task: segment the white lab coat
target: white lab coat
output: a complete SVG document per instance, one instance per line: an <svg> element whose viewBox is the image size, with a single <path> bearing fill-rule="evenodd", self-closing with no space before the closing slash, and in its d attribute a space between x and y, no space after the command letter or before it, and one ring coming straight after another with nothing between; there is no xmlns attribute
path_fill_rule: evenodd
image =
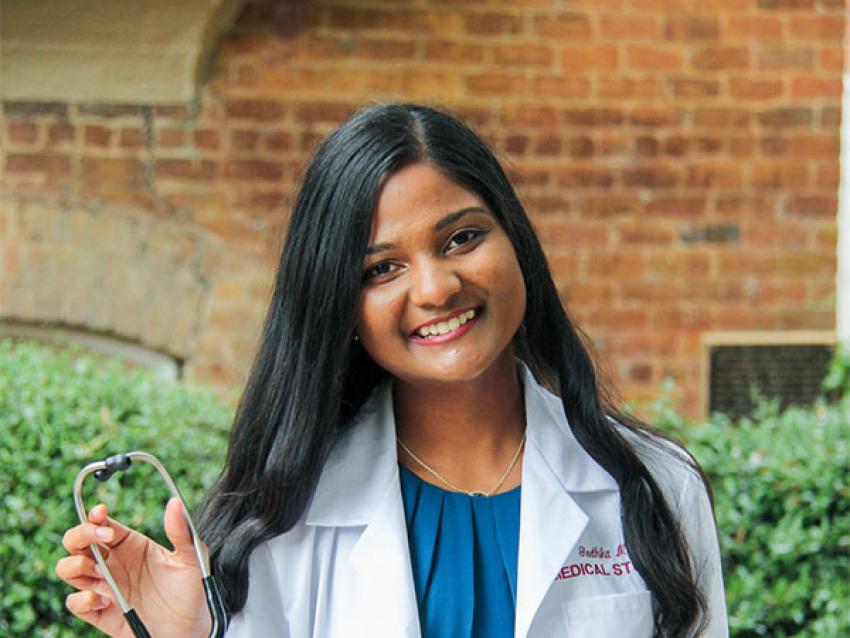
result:
<svg viewBox="0 0 850 638"><path fill-rule="evenodd" d="M245 608L233 617L227 638L344 638L353 637L420 638L420 627L399 478L391 388L389 382L377 388L330 455L304 518L294 528L260 545L251 555L248 598ZM653 632L651 596L623 548L618 485L578 444L568 427L559 398L544 390L523 364L528 439L523 456L515 636L521 638L583 637L604 638L648 638ZM683 527L710 610L708 638L724 638L728 633L716 532L708 498L699 478L672 452L661 452L640 444L638 450L662 487Z"/></svg>

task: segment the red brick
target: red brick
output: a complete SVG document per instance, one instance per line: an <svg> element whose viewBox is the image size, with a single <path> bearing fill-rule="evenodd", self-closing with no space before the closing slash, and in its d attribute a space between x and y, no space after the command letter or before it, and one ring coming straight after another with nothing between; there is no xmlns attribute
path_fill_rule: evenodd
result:
<svg viewBox="0 0 850 638"><path fill-rule="evenodd" d="M702 215L705 210L707 202L705 197L658 197L649 202L646 208L646 212L651 215L682 216L689 217Z"/></svg>
<svg viewBox="0 0 850 638"><path fill-rule="evenodd" d="M818 52L818 65L822 70L835 71L841 71L844 67L844 58L845 56L843 47L836 46L834 47L827 47L821 48Z"/></svg>
<svg viewBox="0 0 850 638"><path fill-rule="evenodd" d="M570 157L579 158L588 158L593 156L595 146L593 140L587 136L579 136L569 140L567 144L567 151Z"/></svg>
<svg viewBox="0 0 850 638"><path fill-rule="evenodd" d="M764 48L758 51L757 64L758 68L764 70L788 70L793 69L808 70L813 68L814 54L812 48L808 47L804 48L795 48L775 47L773 48Z"/></svg>
<svg viewBox="0 0 850 638"><path fill-rule="evenodd" d="M841 77L828 77L808 76L794 76L791 81L791 98L796 99L805 100L813 98L834 98L839 99L842 94L842 81Z"/></svg>
<svg viewBox="0 0 850 638"><path fill-rule="evenodd" d="M790 215L801 217L812 217L835 218L838 211L838 201L836 196L832 195L812 194L807 195L797 194L788 198L785 204L785 212Z"/></svg>
<svg viewBox="0 0 850 638"><path fill-rule="evenodd" d="M669 225L645 220L636 220L632 219L623 221L616 226L620 240L623 244L630 245L655 246L664 246L672 244L675 238L675 233Z"/></svg>
<svg viewBox="0 0 850 638"><path fill-rule="evenodd" d="M622 110L616 109L608 109L597 108L593 109L570 109L563 111L564 122L569 126L592 127L600 126L607 127L618 126L623 123L624 118Z"/></svg>
<svg viewBox="0 0 850 638"><path fill-rule="evenodd" d="M677 47L665 47L637 44L630 44L626 48L628 68L644 71L674 71L681 70L684 66L684 57L681 50Z"/></svg>
<svg viewBox="0 0 850 638"><path fill-rule="evenodd" d="M826 106L821 109L819 121L821 126L825 128L836 128L840 126L841 122L841 108L837 106Z"/></svg>
<svg viewBox="0 0 850 638"><path fill-rule="evenodd" d="M235 160L226 163L223 168L223 176L230 179L261 180L266 180L277 181L282 179L283 175L283 167L281 163L259 160Z"/></svg>
<svg viewBox="0 0 850 638"><path fill-rule="evenodd" d="M575 98L588 97L590 94L590 83L587 78L556 75L547 75L534 78L534 91L536 95L547 97Z"/></svg>
<svg viewBox="0 0 850 638"><path fill-rule="evenodd" d="M719 127L747 127L750 122L750 116L749 111L742 109L719 107L696 108L694 115L695 126L716 128Z"/></svg>
<svg viewBox="0 0 850 638"><path fill-rule="evenodd" d="M643 127L654 127L679 126L682 124L685 112L677 108L653 107L640 107L633 109L629 115L629 123L634 126Z"/></svg>
<svg viewBox="0 0 850 638"><path fill-rule="evenodd" d="M726 47L706 47L695 51L693 55L692 62L694 68L705 70L717 70L744 69L750 67L750 55L747 47L743 47L725 46Z"/></svg>
<svg viewBox="0 0 850 638"><path fill-rule="evenodd" d="M672 90L675 97L685 98L714 97L718 96L720 91L720 82L716 79L710 79L702 77L694 78L672 78L667 81Z"/></svg>
<svg viewBox="0 0 850 638"><path fill-rule="evenodd" d="M567 223L553 215L538 219L536 226L542 242L548 246L565 246L569 247L588 246L605 246L608 242L608 230L604 224L592 222L581 222L571 221Z"/></svg>
<svg viewBox="0 0 850 638"><path fill-rule="evenodd" d="M745 99L762 100L781 96L783 92L783 85L781 80L777 79L768 79L742 78L731 78L729 82L729 92L730 96L736 99Z"/></svg>
<svg viewBox="0 0 850 638"><path fill-rule="evenodd" d="M840 140L839 136L826 134L801 134L793 135L788 138L788 144L791 152L795 157L804 158L837 159L840 151Z"/></svg>
<svg viewBox="0 0 850 638"><path fill-rule="evenodd" d="M760 188L780 189L802 187L808 185L809 176L807 166L798 162L789 163L769 162L758 162L752 164L750 168L751 172L750 181L752 186Z"/></svg>
<svg viewBox="0 0 850 638"><path fill-rule="evenodd" d="M81 161L81 174L83 182L98 185L108 185L115 189L122 186L134 186L142 182L143 163L135 159L121 158L100 158L84 157Z"/></svg>
<svg viewBox="0 0 850 638"><path fill-rule="evenodd" d="M284 131L275 131L268 134L267 133L265 147L270 151L277 152L289 150L293 148L293 142L292 135Z"/></svg>
<svg viewBox="0 0 850 638"><path fill-rule="evenodd" d="M231 148L237 151L250 151L256 149L259 138L259 134L257 131L249 130L236 130L231 133L230 138Z"/></svg>
<svg viewBox="0 0 850 638"><path fill-rule="evenodd" d="M283 114L283 108L281 104L277 102L266 100L233 100L226 103L226 112L229 117L235 119L246 119L260 121L268 121L280 119Z"/></svg>
<svg viewBox="0 0 850 638"><path fill-rule="evenodd" d="M534 154L542 156L551 156L559 154L562 149L562 142L559 137L551 135L545 135L536 141L534 149Z"/></svg>
<svg viewBox="0 0 850 638"><path fill-rule="evenodd" d="M401 85L403 93L414 98L422 98L428 100L451 99L462 93L464 84L461 76L451 67L445 66L439 69L415 68L403 70L401 78Z"/></svg>
<svg viewBox="0 0 850 638"><path fill-rule="evenodd" d="M656 39L660 33L659 20L654 16L624 15L601 15L600 20L600 34L602 38L618 41L629 39Z"/></svg>
<svg viewBox="0 0 850 638"><path fill-rule="evenodd" d="M593 305L600 305L609 304L613 302L615 295L615 288L611 283L593 282L577 282L573 281L564 288L563 293L568 304Z"/></svg>
<svg viewBox="0 0 850 638"><path fill-rule="evenodd" d="M217 168L215 163L210 161L196 161L185 159L158 159L155 164L155 174L158 179L166 178L170 178L190 180L209 180L215 177L217 172Z"/></svg>
<svg viewBox="0 0 850 638"><path fill-rule="evenodd" d="M692 165L688 166L687 173L687 186L694 188L736 188L742 185L741 167L739 163L733 162L727 163L721 163Z"/></svg>
<svg viewBox="0 0 850 638"><path fill-rule="evenodd" d="M109 146L111 139L111 130L105 127L97 125L87 125L84 129L84 139L87 146L104 148Z"/></svg>
<svg viewBox="0 0 850 638"><path fill-rule="evenodd" d="M840 181L840 167L836 161L817 166L816 171L815 186L825 189L831 189L838 188Z"/></svg>
<svg viewBox="0 0 850 638"><path fill-rule="evenodd" d="M388 40L384 39L359 40L351 51L351 56L373 60L382 60L393 61L413 58L416 52L416 47L414 42L410 41Z"/></svg>
<svg viewBox="0 0 850 638"><path fill-rule="evenodd" d="M463 32L464 23L463 14L452 7L448 10L442 10L432 7L418 10L401 11L397 13L397 30L404 34L413 33L418 33L441 36Z"/></svg>
<svg viewBox="0 0 850 638"><path fill-rule="evenodd" d="M467 63L483 62L485 47L472 43L444 40L430 40L425 43L425 49L424 58L432 62L441 61L455 63L460 59Z"/></svg>
<svg viewBox="0 0 850 638"><path fill-rule="evenodd" d="M749 41L782 41L784 34L782 21L779 17L760 15L737 15L733 14L728 16L723 35L733 38Z"/></svg>
<svg viewBox="0 0 850 638"><path fill-rule="evenodd" d="M538 16L534 22L535 31L539 36L555 38L562 40L589 39L592 33L590 18L586 15L578 13L563 13L558 15Z"/></svg>
<svg viewBox="0 0 850 638"><path fill-rule="evenodd" d="M467 32L471 34L488 36L493 35L511 34L513 35L521 33L523 29L523 21L521 16L509 14L491 13L473 13L466 16L465 27Z"/></svg>
<svg viewBox="0 0 850 638"><path fill-rule="evenodd" d="M161 148L171 148L180 147L185 144L185 133L182 129L172 128L162 128L157 131L156 135L158 144Z"/></svg>
<svg viewBox="0 0 850 638"><path fill-rule="evenodd" d="M509 135L505 140L504 147L507 152L514 155L523 155L527 149L529 141L527 135Z"/></svg>
<svg viewBox="0 0 850 638"><path fill-rule="evenodd" d="M120 132L120 145L124 148L144 148L147 144L147 140L143 131L138 128L122 128Z"/></svg>
<svg viewBox="0 0 850 638"><path fill-rule="evenodd" d="M636 137L635 152L635 156L641 158L658 156L660 143L655 137L642 136L637 138Z"/></svg>
<svg viewBox="0 0 850 638"><path fill-rule="evenodd" d="M579 205L579 209L582 215L593 218L597 217L601 217L605 218L620 215L625 216L634 214L641 210L642 206L639 199L635 195L627 194L618 195L606 194L607 195L590 196L586 196L581 199Z"/></svg>
<svg viewBox="0 0 850 638"><path fill-rule="evenodd" d="M199 148L207 150L218 150L220 146L220 137L218 131L210 129L196 129L193 133L194 144Z"/></svg>
<svg viewBox="0 0 850 638"><path fill-rule="evenodd" d="M617 280L626 277L643 277L645 269L645 261L643 255L635 251L628 252L619 251L607 253L597 253L596 258L587 261L588 277L593 278L601 278Z"/></svg>
<svg viewBox="0 0 850 638"><path fill-rule="evenodd" d="M674 135L664 141L662 149L664 154L676 157L680 157L686 154L689 150L690 144L688 140L680 135Z"/></svg>
<svg viewBox="0 0 850 638"><path fill-rule="evenodd" d="M514 105L502 109L500 115L500 123L505 126L508 130L513 130L519 127L552 127L557 126L559 119L559 115L558 110L553 107L547 106L542 106L537 103L530 103L526 104Z"/></svg>
<svg viewBox="0 0 850 638"><path fill-rule="evenodd" d="M768 10L776 10L780 11L799 10L810 9L814 8L814 0L757 0L757 4L758 8Z"/></svg>
<svg viewBox="0 0 850 638"><path fill-rule="evenodd" d="M71 173L71 162L69 156L50 153L24 153L8 152L6 156L6 164L5 168L8 173L43 173L54 176L65 176Z"/></svg>
<svg viewBox="0 0 850 638"><path fill-rule="evenodd" d="M570 166L572 167L556 170L558 182L561 187L574 188L591 187L604 188L610 188L614 182L614 175L611 170L603 167L595 166L591 167L587 166Z"/></svg>
<svg viewBox="0 0 850 638"><path fill-rule="evenodd" d="M602 99L610 99L617 100L630 98L643 99L654 99L663 94L658 80L654 77L642 77L638 78L622 77L599 77L598 82L598 97Z"/></svg>
<svg viewBox="0 0 850 638"><path fill-rule="evenodd" d="M500 65L531 66L549 66L552 62L553 56L551 47L543 45L531 44L504 44L494 47L493 52L495 62Z"/></svg>
<svg viewBox="0 0 850 638"><path fill-rule="evenodd" d="M792 37L810 40L829 40L839 43L844 39L844 15L832 15L808 16L801 15L791 16L789 26Z"/></svg>
<svg viewBox="0 0 850 638"><path fill-rule="evenodd" d="M74 142L77 128L67 122L51 123L47 130L47 144L50 146L57 145L61 145L66 142Z"/></svg>
<svg viewBox="0 0 850 638"><path fill-rule="evenodd" d="M750 137L733 137L729 139L729 154L733 157L740 158L752 156L755 148L755 141Z"/></svg>
<svg viewBox="0 0 850 638"><path fill-rule="evenodd" d="M813 119L812 111L810 108L794 107L781 108L765 110L757 114L758 120L761 125L767 127L778 127L782 128L798 126L811 126Z"/></svg>
<svg viewBox="0 0 850 638"><path fill-rule="evenodd" d="M380 29L388 29L395 26L394 11L337 6L331 8L329 17L331 27L343 29L359 30Z"/></svg>
<svg viewBox="0 0 850 638"><path fill-rule="evenodd" d="M31 144L36 141L38 134L38 127L35 123L28 122L10 121L7 128L7 132L9 141L20 144Z"/></svg>
<svg viewBox="0 0 850 638"><path fill-rule="evenodd" d="M716 16L698 15L679 15L668 17L665 22L664 35L669 40L681 40L689 43L696 40L714 40L718 38L719 32L719 21Z"/></svg>
<svg viewBox="0 0 850 638"><path fill-rule="evenodd" d="M524 91L526 83L525 79L522 75L494 72L488 72L467 77L466 82L467 89L472 95L501 96L507 94L518 94Z"/></svg>
<svg viewBox="0 0 850 638"><path fill-rule="evenodd" d="M600 70L613 71L619 67L619 57L617 46L613 44L596 44L579 45L575 46L569 45L561 48L561 66L564 71L575 72L585 72L593 70Z"/></svg>
<svg viewBox="0 0 850 638"><path fill-rule="evenodd" d="M670 188L676 186L680 181L678 173L670 167L661 165L662 166L648 166L624 169L623 174L624 184L629 187L640 188Z"/></svg>

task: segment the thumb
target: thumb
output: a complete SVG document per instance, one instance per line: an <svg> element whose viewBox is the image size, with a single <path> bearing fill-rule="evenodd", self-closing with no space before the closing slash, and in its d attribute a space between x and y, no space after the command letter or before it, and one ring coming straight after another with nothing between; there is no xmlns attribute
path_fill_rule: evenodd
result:
<svg viewBox="0 0 850 638"><path fill-rule="evenodd" d="M191 534L183 505L179 498L173 497L167 503L164 516L164 526L166 535L173 547L178 559L188 564L195 564L196 558Z"/></svg>

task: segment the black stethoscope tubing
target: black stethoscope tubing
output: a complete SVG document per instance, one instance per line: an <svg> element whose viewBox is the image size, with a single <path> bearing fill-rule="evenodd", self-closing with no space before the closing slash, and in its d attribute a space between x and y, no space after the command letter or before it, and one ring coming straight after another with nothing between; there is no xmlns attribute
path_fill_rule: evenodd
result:
<svg viewBox="0 0 850 638"><path fill-rule="evenodd" d="M133 461L144 461L155 467L168 487L172 495L180 500L191 536L197 560L201 570L206 600L212 623L209 638L223 638L227 624L227 618L217 582L211 572L209 561L203 549L198 535L179 490L173 480L160 461L153 455L139 451L111 456L102 461L92 462L81 469L74 482L74 501L79 518L82 523L87 522L86 511L82 498L82 484L91 473L97 480L106 481L116 472L128 470ZM104 577L112 590L133 633L136 638L152 638L134 609L128 605L113 577L97 545L93 544L89 547Z"/></svg>

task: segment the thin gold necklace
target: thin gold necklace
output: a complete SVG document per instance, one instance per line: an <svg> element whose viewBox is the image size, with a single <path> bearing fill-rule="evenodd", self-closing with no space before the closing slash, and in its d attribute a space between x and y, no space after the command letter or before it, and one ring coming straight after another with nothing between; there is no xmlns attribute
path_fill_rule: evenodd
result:
<svg viewBox="0 0 850 638"><path fill-rule="evenodd" d="M469 496L483 496L488 497L493 495L502 485L515 465L518 459L526 439L526 433L524 432L519 445L509 465L498 481L492 489L488 491L466 491L456 486L438 472L423 461L407 447L401 439L397 438L399 444L409 456L423 468L436 477L452 491L466 494Z"/></svg>

